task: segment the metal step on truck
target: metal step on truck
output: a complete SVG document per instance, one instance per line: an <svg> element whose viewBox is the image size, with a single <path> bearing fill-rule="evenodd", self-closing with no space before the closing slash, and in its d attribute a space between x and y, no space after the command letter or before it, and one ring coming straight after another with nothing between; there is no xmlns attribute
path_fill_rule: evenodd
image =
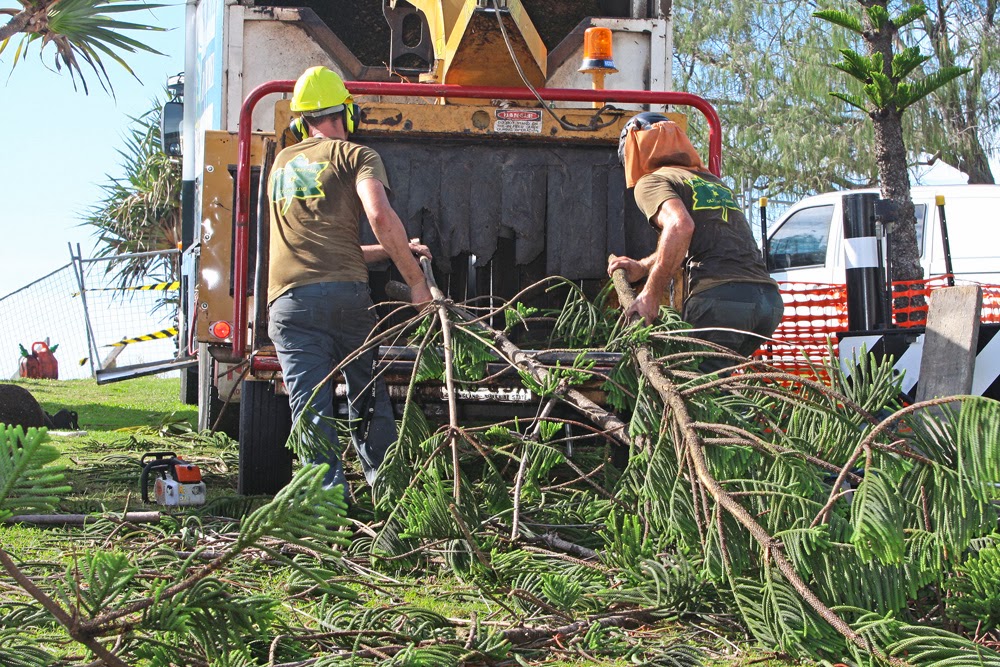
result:
<svg viewBox="0 0 1000 667"><path fill-rule="evenodd" d="M188 4L188 49L178 142L183 155L186 220L184 326L200 363L186 383L198 388L199 428L207 428L238 415L228 429L240 442L239 491L246 494L273 493L291 477L291 454L285 447L291 416L267 328L266 282L268 228L266 182L271 159L291 138L289 100L295 78L309 66L322 65L341 73L362 114L352 140L374 147L383 158L392 187L391 202L410 234L432 248L437 283L456 302L479 298L508 299L545 276L563 276L593 295L605 282L608 253L642 255L654 248L656 237L631 200L615 150L622 125L638 110L666 111L684 124L692 107L707 125L709 166L717 174L721 167L721 134L716 111L700 97L671 91L670 2L546 2L527 0L395 0L298 2L294 5L204 0ZM492 413L531 398L500 382L463 400L467 409ZM391 394L395 370L404 386L412 354L405 349L382 349ZM373 266L369 279L375 302L384 298L391 271ZM422 395L429 405L444 399L443 388L428 387ZM362 223L362 244L375 242L370 229Z"/></svg>

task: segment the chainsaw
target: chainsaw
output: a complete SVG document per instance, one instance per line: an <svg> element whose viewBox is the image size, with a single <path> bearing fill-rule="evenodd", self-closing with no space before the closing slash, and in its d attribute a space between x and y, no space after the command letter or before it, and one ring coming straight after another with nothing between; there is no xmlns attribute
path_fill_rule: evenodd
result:
<svg viewBox="0 0 1000 667"><path fill-rule="evenodd" d="M141 493L143 502L150 503L149 492L150 475L154 476L153 491L156 504L167 506L188 506L205 504L206 490L199 467L185 461L173 452L151 452L143 455L140 462L143 466L140 481Z"/></svg>

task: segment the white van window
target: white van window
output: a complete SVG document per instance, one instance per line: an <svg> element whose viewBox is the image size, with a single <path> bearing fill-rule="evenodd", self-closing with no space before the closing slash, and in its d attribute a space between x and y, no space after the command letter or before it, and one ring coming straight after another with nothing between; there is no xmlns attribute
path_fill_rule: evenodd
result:
<svg viewBox="0 0 1000 667"><path fill-rule="evenodd" d="M915 204L914 208L915 212L916 226L917 248L922 252L923 247L925 225L926 223L926 204Z"/></svg>
<svg viewBox="0 0 1000 667"><path fill-rule="evenodd" d="M767 263L769 272L811 266L825 265L831 224L834 210L834 204L801 209L789 216L770 238Z"/></svg>

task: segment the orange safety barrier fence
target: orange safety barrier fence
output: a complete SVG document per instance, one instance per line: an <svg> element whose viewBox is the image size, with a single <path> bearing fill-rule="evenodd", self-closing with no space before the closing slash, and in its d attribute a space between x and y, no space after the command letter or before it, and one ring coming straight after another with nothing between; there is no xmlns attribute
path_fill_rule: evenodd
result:
<svg viewBox="0 0 1000 667"><path fill-rule="evenodd" d="M779 282L785 306L784 317L773 337L775 341L767 343L753 355L785 371L813 379L826 379L825 366L830 356L838 353L838 332L844 332L848 329L846 284ZM927 316L928 298L935 289L946 287L949 276L935 276L924 280L913 282L898 282L893 284L893 318L897 327L925 326ZM983 293L981 320L985 323L1000 323L1000 285L980 285ZM956 280L956 285L978 283Z"/></svg>

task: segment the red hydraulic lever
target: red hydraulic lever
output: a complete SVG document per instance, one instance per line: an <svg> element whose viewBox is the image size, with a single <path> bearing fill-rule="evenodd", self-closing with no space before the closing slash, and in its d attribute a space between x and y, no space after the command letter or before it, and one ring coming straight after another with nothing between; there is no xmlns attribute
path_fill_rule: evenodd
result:
<svg viewBox="0 0 1000 667"><path fill-rule="evenodd" d="M260 85L251 91L243 103L239 117L236 206L234 238L234 316L232 337L234 354L240 357L244 356L247 334L247 316L246 301L249 234L250 184L251 171L250 158L251 118L256 105L265 95L293 92L294 80L277 80ZM543 88L536 91L545 101L558 101L649 104L690 106L701 112L707 120L709 132L709 152L708 169L717 176L721 176L721 125L718 114L711 104L699 96L690 93L629 90L547 89ZM374 95L387 96L535 100L534 94L527 88L467 86L437 84L349 81L344 83L353 96Z"/></svg>

